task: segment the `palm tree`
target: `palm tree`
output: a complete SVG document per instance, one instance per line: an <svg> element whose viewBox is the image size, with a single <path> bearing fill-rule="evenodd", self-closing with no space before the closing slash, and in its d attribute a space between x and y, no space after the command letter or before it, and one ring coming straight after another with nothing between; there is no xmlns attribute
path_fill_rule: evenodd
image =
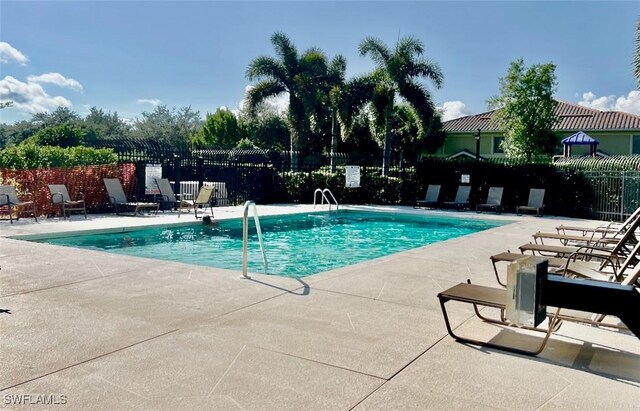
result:
<svg viewBox="0 0 640 411"><path fill-rule="evenodd" d="M337 119L338 105L340 101L340 95L343 91L346 83L346 59L341 54L332 59L327 68L326 79L326 83L328 102L328 106L330 109L330 125L331 133L330 156L330 161L331 171L335 172L336 168L335 155L337 151L337 146L340 133L340 127Z"/></svg>
<svg viewBox="0 0 640 411"><path fill-rule="evenodd" d="M300 55L291 41L284 33L276 32L270 37L277 57L264 56L258 57L251 62L246 71L246 77L251 81L258 81L252 89L247 92L247 110L252 114L266 99L288 93L289 99L289 105L287 115L287 124L291 133L290 147L292 154L292 167L296 166L293 154L294 150L306 147L311 139L311 119L321 94L318 90L318 79L325 74L327 69L326 56L321 50L313 48L307 50Z"/></svg>
<svg viewBox="0 0 640 411"><path fill-rule="evenodd" d="M437 88L441 87L443 80L443 75L438 64L422 57L424 46L421 41L412 36L400 38L393 51L378 38L368 37L359 44L359 51L362 56L369 55L377 66L369 77L375 81L375 86L371 100L371 106L375 127L385 134L384 143L383 175L388 175L390 162L390 146L392 134L392 127L391 120L393 115L396 98L402 98L414 109L420 120L423 130L429 130L435 111L429 91L418 80L423 79L430 79Z"/></svg>

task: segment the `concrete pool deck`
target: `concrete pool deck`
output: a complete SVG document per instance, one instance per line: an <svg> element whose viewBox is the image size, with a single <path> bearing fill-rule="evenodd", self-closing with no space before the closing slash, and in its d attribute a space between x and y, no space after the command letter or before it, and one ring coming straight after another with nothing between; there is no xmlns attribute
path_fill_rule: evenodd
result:
<svg viewBox="0 0 640 411"><path fill-rule="evenodd" d="M497 287L489 256L531 241L534 231L552 231L557 224L578 221L559 218L429 211L400 207L377 207L390 210L512 220L511 224L300 279L252 274L252 280L240 279L240 272L48 245L7 238L11 236L191 222L194 215L161 214L138 217L98 216L73 216L70 221L25 218L14 224L0 221L0 408L139 409L290 409L294 410L447 409L637 409L640 402L640 340L629 334L565 322L538 357L529 357L457 343L447 334L436 294L469 278L475 283ZM462 334L499 339L516 332L480 322L469 305L450 303L451 324ZM313 210L311 206L257 206L260 215ZM215 208L216 218L234 218L242 215L242 207ZM527 342L542 337L517 331Z"/></svg>

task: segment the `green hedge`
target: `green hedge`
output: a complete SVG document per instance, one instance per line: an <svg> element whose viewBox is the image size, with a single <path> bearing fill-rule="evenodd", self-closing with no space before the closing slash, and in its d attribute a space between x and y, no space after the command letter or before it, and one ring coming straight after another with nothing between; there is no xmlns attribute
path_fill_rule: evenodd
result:
<svg viewBox="0 0 640 411"><path fill-rule="evenodd" d="M65 148L54 146L41 146L33 144L20 144L22 145L13 146L0 150L0 169L31 169L53 167L71 167L85 165L92 165L113 164L117 164L117 156L113 150L108 148L99 149L81 146Z"/></svg>
<svg viewBox="0 0 640 411"><path fill-rule="evenodd" d="M463 174L469 174L472 188L470 196L470 205L473 210L476 204L485 202L489 187L493 186L504 187L503 205L507 211L514 213L516 206L526 204L530 188L546 188L545 206L547 214L580 217L589 217L593 198L592 189L580 172L573 170L558 170L550 163L537 163L531 164L482 161L454 161L435 158L427 158L415 167L391 170L390 176L381 176L381 167L361 167L361 188L345 188L344 168L339 167L334 174L327 169L310 172L285 172L274 176L273 202L312 203L315 189L329 188L340 204L414 205L417 198L423 198L429 184L441 184L441 200L453 200Z"/></svg>

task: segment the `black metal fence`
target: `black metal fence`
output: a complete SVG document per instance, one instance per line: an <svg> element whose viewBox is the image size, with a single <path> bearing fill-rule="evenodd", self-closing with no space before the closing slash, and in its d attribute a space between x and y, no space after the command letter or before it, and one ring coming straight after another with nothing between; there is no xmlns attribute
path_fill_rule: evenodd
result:
<svg viewBox="0 0 640 411"><path fill-rule="evenodd" d="M222 150L187 144L175 146L153 141L125 139L100 143L100 147L111 147L118 154L120 162L136 163L139 174L144 172L144 166L149 163L161 164L163 176L175 182L179 191L180 182L193 181L200 186L207 181L225 185L226 199L219 198L221 204L237 205L249 200L264 203L294 202L312 203L315 188L330 188L341 203L358 204L389 204L412 205L424 192L429 184L442 184L442 200L453 199L458 185L468 180L472 187L470 202L471 207L486 200L487 190L492 186L504 187L503 202L506 210L515 210L516 206L526 203L530 188L546 188L545 206L548 214L618 220L622 219L640 205L640 171L586 171L557 166L549 163L533 164L504 161L447 160L430 157L412 166L392 167L386 176L382 176L380 164L375 164L343 154L335 154L332 160L328 155L258 150ZM360 165L361 188L345 188L344 165Z"/></svg>

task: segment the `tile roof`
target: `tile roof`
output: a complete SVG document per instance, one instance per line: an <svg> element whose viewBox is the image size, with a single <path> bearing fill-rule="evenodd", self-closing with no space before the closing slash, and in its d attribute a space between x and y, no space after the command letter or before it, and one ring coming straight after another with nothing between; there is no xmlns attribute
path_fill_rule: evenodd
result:
<svg viewBox="0 0 640 411"><path fill-rule="evenodd" d="M556 112L558 118L558 122L553 130L562 132L595 130L599 131L626 130L640 130L640 116L638 116L627 113L615 111L602 111L581 106L574 104L558 101ZM464 132L469 133L474 132L479 128L483 132L497 132L501 130L497 122L493 117L495 110L474 115L467 116L443 122L443 128L445 132Z"/></svg>

